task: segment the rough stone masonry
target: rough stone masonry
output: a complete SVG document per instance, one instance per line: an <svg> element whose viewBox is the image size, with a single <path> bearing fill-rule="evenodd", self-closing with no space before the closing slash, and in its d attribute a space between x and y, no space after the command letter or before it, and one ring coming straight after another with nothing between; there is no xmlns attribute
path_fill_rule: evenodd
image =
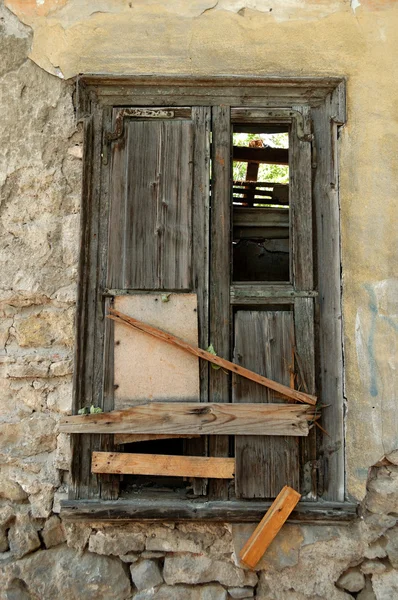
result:
<svg viewBox="0 0 398 600"><path fill-rule="evenodd" d="M33 33L2 5L0 9L0 88L1 126L0 283L1 294L0 355L1 387L0 400L0 600L147 600L217 600L253 598L264 600L390 600L398 596L398 452L389 453L383 465L369 469L366 492L358 520L347 526L286 525L254 572L242 568L235 557L255 525L219 525L184 523L106 525L97 523L66 524L59 517L61 499L66 497L71 456L68 436L56 433L59 417L71 411L71 386L81 175L82 136L74 115L71 85L46 72L29 59Z"/></svg>

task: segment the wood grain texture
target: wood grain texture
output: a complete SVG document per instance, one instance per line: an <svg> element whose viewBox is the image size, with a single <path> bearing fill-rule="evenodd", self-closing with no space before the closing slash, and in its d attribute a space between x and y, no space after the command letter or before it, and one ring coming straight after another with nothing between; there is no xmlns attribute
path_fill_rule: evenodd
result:
<svg viewBox="0 0 398 600"><path fill-rule="evenodd" d="M145 522L154 521L163 522L168 520L173 521L185 521L189 520L215 522L259 522L271 505L271 501L241 500L215 501L200 499L182 499L173 494L158 498L147 495L114 501L83 500L77 501L69 500L61 501L61 516L63 520L82 522L98 521L122 523L132 521ZM321 504L310 502L300 502L288 518L288 522L298 524L340 525L348 526L359 517L357 513L358 509L357 504L325 502Z"/></svg>
<svg viewBox="0 0 398 600"><path fill-rule="evenodd" d="M124 287L135 289L162 289L175 290L191 288L192 238L192 201L193 139L194 131L192 121L176 120L142 121L130 120L125 123L127 154L127 202L125 218L124 277Z"/></svg>
<svg viewBox="0 0 398 600"><path fill-rule="evenodd" d="M198 341L200 347L207 348L209 344L209 240L210 214L210 145L211 107L192 107L192 118L195 130L194 145L193 198L193 239L192 276L193 288L196 293L198 301ZM204 436L192 439L187 439L184 443L185 454L192 455L205 456L207 453L208 439ZM209 372L209 363L203 360L199 360L200 402L208 402ZM207 479L193 479L191 483L193 493L198 496L207 494Z"/></svg>
<svg viewBox="0 0 398 600"><path fill-rule="evenodd" d="M333 501L343 501L345 493L344 488L345 475L344 454L344 407L343 384L343 347L342 324L341 288L340 208L339 203L337 160L337 126L331 119L339 111L338 98L328 98L324 106L311 110L315 128L315 142L317 166L315 173L313 191L317 208L316 215L316 230L318 250L317 259L317 273L319 296L317 304L317 310L319 317L319 384L322 395L322 401L329 406L323 413L322 426L328 431L329 436L323 435L320 448L323 462L324 484L323 499Z"/></svg>
<svg viewBox="0 0 398 600"><path fill-rule="evenodd" d="M311 142L299 138L297 128L297 120L293 119L290 140L291 149L290 154L289 179L292 243L292 252L293 282L296 290L313 290L313 258L312 219L312 181L311 158ZM303 116L306 130L311 131L309 107L295 107Z"/></svg>
<svg viewBox="0 0 398 600"><path fill-rule="evenodd" d="M234 475L235 465L235 460L232 458L217 458L186 456L122 453L94 452L92 456L92 471L95 473L109 473L143 475L188 477L209 478L232 479Z"/></svg>
<svg viewBox="0 0 398 600"><path fill-rule="evenodd" d="M118 322L137 329L164 341L169 344L176 346L189 353L225 369L262 385L277 392L281 395L293 400L312 405L316 404L316 397L298 391L285 385L261 375L199 348L193 346L173 335L151 326L116 310L110 308L108 317Z"/></svg>
<svg viewBox="0 0 398 600"><path fill-rule="evenodd" d="M242 563L253 570L267 549L282 527L300 499L300 494L286 485L279 494L253 533L240 552L239 557Z"/></svg>
<svg viewBox="0 0 398 600"><path fill-rule="evenodd" d="M235 488L237 498L274 498L279 490L286 484L297 487L299 483L299 451L298 440L289 437L259 436L235 436L236 471ZM239 363L249 366L266 375L276 378L282 382L289 383L291 371L293 370L293 350L294 338L292 313L288 311L237 311L235 315L235 336L234 359ZM273 392L255 383L234 375L233 384L233 402L241 404L256 402L280 402L280 398Z"/></svg>
<svg viewBox="0 0 398 600"><path fill-rule="evenodd" d="M211 207L210 282L211 280L209 307L210 312L209 331L209 341L219 356L230 359L230 320L231 311L229 299L230 272L231 216L231 135L230 112L229 106L212 106L212 182ZM224 373L221 369L217 370L211 368L209 372L209 402L227 402L230 394L230 377ZM209 438L209 452L211 456L228 456L230 443L227 436ZM212 480L209 485L209 498L228 499L228 487L225 482Z"/></svg>
<svg viewBox="0 0 398 600"><path fill-rule="evenodd" d="M201 436L197 434L186 435L182 434L114 434L114 444L118 445L150 441L172 439L184 439L201 438Z"/></svg>
<svg viewBox="0 0 398 600"><path fill-rule="evenodd" d="M262 435L308 435L308 420L312 420L313 410L309 406L290 404L230 404L214 403L202 404L187 402L140 404L128 409L97 414L66 416L61 419L59 430L66 433L118 433L151 434L191 434Z"/></svg>

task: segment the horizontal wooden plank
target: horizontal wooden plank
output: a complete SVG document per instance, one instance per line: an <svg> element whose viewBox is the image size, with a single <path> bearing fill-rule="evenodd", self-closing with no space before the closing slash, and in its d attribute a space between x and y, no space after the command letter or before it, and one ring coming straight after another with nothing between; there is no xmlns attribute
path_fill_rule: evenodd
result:
<svg viewBox="0 0 398 600"><path fill-rule="evenodd" d="M288 518L290 514L299 501L301 496L298 492L285 485L259 524L239 553L239 557L243 564L253 570L261 558Z"/></svg>
<svg viewBox="0 0 398 600"><path fill-rule="evenodd" d="M220 357L214 355L204 350L197 348L173 335L128 316L113 309L110 309L110 313L106 316L118 322L122 322L128 326L137 328L137 329L164 341L169 344L180 347L183 350L219 366L236 374L251 380L271 389L288 398L311 405L315 405L317 401L316 397L296 390L267 378Z"/></svg>
<svg viewBox="0 0 398 600"><path fill-rule="evenodd" d="M234 475L235 467L235 458L223 458L145 454L98 452L94 452L92 456L92 473L99 473L128 474L143 475L189 477L232 479Z"/></svg>
<svg viewBox="0 0 398 600"><path fill-rule="evenodd" d="M308 406L293 404L245 404L178 402L153 402L121 410L96 414L67 416L61 419L59 430L66 433L121 433L150 434L165 433L225 435L286 435L303 436L308 435L308 420L313 419L313 410Z"/></svg>
<svg viewBox="0 0 398 600"><path fill-rule="evenodd" d="M192 434L187 435L179 434L114 434L114 444L117 445L150 441L164 440L167 439L183 439L200 438L200 435Z"/></svg>
<svg viewBox="0 0 398 600"><path fill-rule="evenodd" d="M249 303L260 303L264 300L269 299L277 303L282 299L287 299L288 301L293 303L295 298L310 298L315 297L319 294L314 290L302 291L296 291L291 284L283 285L253 284L237 283L230 287L231 302L234 304Z"/></svg>
<svg viewBox="0 0 398 600"><path fill-rule="evenodd" d="M174 494L165 494L160 498L148 494L139 497L114 501L82 500L61 500L61 518L70 521L93 521L116 522L139 521L171 521L197 520L217 522L258 522L271 505L271 501L240 500L214 501L182 499ZM357 504L325 502L321 503L307 502L300 502L288 519L287 523L323 524L333 524L350 525L357 517Z"/></svg>
<svg viewBox="0 0 398 600"><path fill-rule="evenodd" d="M271 164L288 165L289 163L288 149L268 147L260 148L253 147L253 148L241 146L233 146L233 161L267 164Z"/></svg>

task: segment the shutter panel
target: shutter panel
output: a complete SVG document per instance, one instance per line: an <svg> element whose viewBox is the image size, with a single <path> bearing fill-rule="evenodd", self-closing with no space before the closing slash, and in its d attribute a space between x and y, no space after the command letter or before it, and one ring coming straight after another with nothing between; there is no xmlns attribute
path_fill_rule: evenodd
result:
<svg viewBox="0 0 398 600"><path fill-rule="evenodd" d="M293 362L293 316L291 311L253 311L237 311L235 315L235 333L234 362L286 385L290 385ZM285 484L298 490L299 482L299 445L298 438L286 436L235 436L236 465L236 495L240 498L274 498ZM283 401L271 390L238 376L234 376L233 385L233 402L252 402L277 403Z"/></svg>
<svg viewBox="0 0 398 600"><path fill-rule="evenodd" d="M210 108L206 107L184 108L114 109L110 169L110 208L107 287L121 292L129 290L153 290L195 292L198 299L198 338L200 347L208 347L208 288L209 198ZM208 401L208 366L200 364L200 401ZM186 440L187 451L193 455L205 455L206 439ZM113 322L109 322L106 367L112 376ZM206 481L194 479L193 486L195 494L206 493ZM113 394L112 385L106 385L108 394Z"/></svg>

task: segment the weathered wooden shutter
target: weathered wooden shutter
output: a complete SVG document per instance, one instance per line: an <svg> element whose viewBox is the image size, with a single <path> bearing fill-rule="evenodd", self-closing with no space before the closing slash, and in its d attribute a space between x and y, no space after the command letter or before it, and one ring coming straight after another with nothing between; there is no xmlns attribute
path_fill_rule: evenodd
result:
<svg viewBox="0 0 398 600"><path fill-rule="evenodd" d="M210 109L206 107L187 108L140 108L114 109L112 130L107 136L111 144L110 185L110 208L107 286L111 295L121 295L134 291L155 291L196 292L198 300L199 346L208 346L208 278ZM108 355L106 360L105 389L109 397L113 394L112 351L113 325L110 321L107 325ZM204 454L205 439L195 439L186 441L190 454ZM201 400L207 401L207 365L201 365ZM205 493L205 483L197 480L194 484L196 493Z"/></svg>
<svg viewBox="0 0 398 600"><path fill-rule="evenodd" d="M234 361L263 375L290 386L295 383L303 390L314 394L314 313L311 172L311 125L306 111L301 109L279 109L275 111L240 109L232 112L232 121L242 123L288 123L290 128L290 218L291 274L290 283L277 285L268 283L232 286L232 301L235 305L234 322ZM311 465L315 458L315 437L312 431L309 437L303 439L279 436L235 436L236 471L235 490L238 498L274 498L284 485L289 485L313 498L316 494L315 483L311 479ZM232 402L285 402L274 393L256 384L234 376L232 386Z"/></svg>

